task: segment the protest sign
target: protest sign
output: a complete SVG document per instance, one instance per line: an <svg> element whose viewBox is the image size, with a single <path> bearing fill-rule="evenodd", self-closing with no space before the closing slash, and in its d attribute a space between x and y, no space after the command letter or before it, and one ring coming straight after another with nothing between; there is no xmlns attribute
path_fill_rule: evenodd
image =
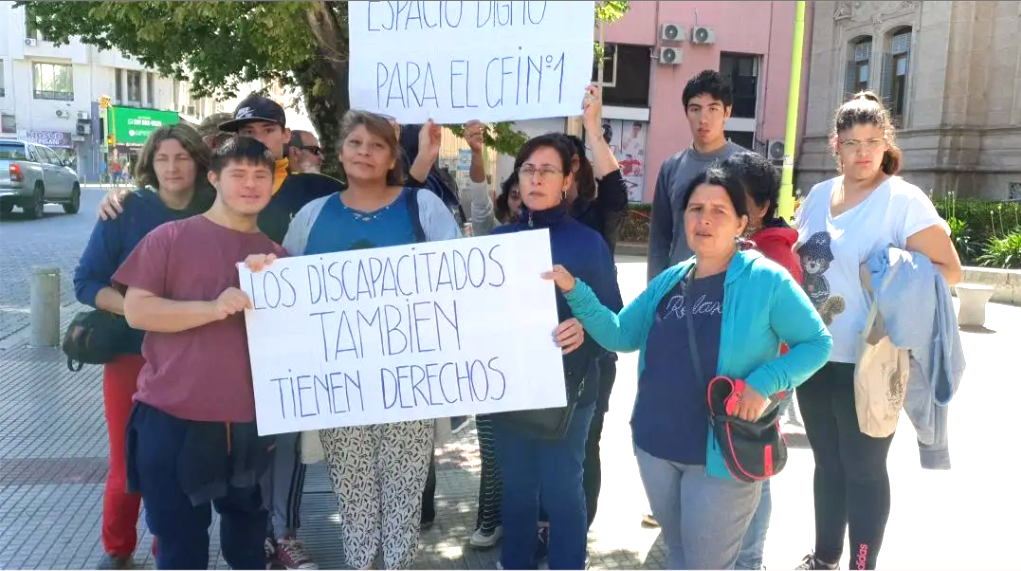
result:
<svg viewBox="0 0 1021 571"><path fill-rule="evenodd" d="M390 115L403 123L422 123L431 118L439 123L464 123L475 118L486 122L580 115L584 88L591 83L593 64L594 1L561 2L507 1L454 2L450 1L354 1L348 3L350 39L350 98L352 108Z"/></svg>
<svg viewBox="0 0 1021 571"><path fill-rule="evenodd" d="M256 274L239 264L240 286L251 297L254 308L245 311L259 434L265 435L327 428L564 406L566 393L560 349L554 345L553 333L558 323L554 286L540 276L552 266L548 230L281 259Z"/></svg>

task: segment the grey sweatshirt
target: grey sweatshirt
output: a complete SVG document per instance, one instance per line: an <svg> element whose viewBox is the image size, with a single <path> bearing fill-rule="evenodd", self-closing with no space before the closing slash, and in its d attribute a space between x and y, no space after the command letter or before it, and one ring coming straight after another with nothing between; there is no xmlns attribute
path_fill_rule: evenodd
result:
<svg viewBox="0 0 1021 571"><path fill-rule="evenodd" d="M687 243L685 231L682 203L684 194L695 178L706 170L715 162L725 160L734 154L746 150L738 145L728 142L724 147L714 153L703 154L690 147L676 154L664 162L657 179L652 210L647 270L650 281L668 267L690 258L693 253Z"/></svg>

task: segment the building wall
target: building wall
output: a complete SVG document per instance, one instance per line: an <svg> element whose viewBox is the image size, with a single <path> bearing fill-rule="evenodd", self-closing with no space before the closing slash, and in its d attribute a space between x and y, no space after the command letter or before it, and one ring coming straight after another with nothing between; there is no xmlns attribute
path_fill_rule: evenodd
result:
<svg viewBox="0 0 1021 571"><path fill-rule="evenodd" d="M905 156L904 177L925 189L992 199L1021 198L1021 2L822 2L814 17L807 131L797 165L797 186L806 192L813 184L835 175L829 132L834 111L846 97L845 69L850 42L860 35L872 35L875 55L888 50L889 34L906 25L912 28L904 120L896 136ZM880 86L883 79L883 66L873 63L869 88Z"/></svg>
<svg viewBox="0 0 1021 571"><path fill-rule="evenodd" d="M757 106L754 119L731 119L726 128L753 131L757 151L763 152L767 141L784 138L786 122L794 23L795 2L631 1L629 11L621 21L605 26L604 42L648 47L649 53L650 78L648 106L640 108L605 106L603 119L648 122L645 149L643 183L638 197L644 202L652 202L658 171L665 160L691 144L692 138L682 105L681 95L688 80L703 69L719 70L721 52L760 56ZM715 44L695 45L690 42L660 42L661 26L667 23L679 24L689 34L694 25L710 27L715 31ZM799 117L803 117L807 106L807 76L810 53L808 41L812 33L813 2L809 2L805 22L805 43ZM570 125L564 117L516 123L518 129L529 134L568 129ZM679 65L660 65L656 58L659 45L679 48L683 59ZM512 159L501 157L498 162L497 179L501 181L510 174Z"/></svg>
<svg viewBox="0 0 1021 571"><path fill-rule="evenodd" d="M73 39L68 45L56 46L50 42L37 40L34 45L26 45L25 8L14 8L12 2L0 2L0 57L3 61L4 96L0 98L0 112L16 119L16 133L1 133L0 137L27 137L30 132L65 133L70 137L72 147L68 151L77 155L79 174L89 181L96 180L102 158L98 103L100 95L115 97L115 77L118 70L142 71L141 106L175 111L175 81L147 71L140 63L115 52L103 51ZM65 101L37 99L33 96L33 61L72 65L73 100ZM92 135L77 136L76 127L80 117L92 120ZM147 73L152 73L152 105L148 96Z"/></svg>
<svg viewBox="0 0 1021 571"><path fill-rule="evenodd" d="M622 20L605 28L606 42L649 46L651 56L659 45L679 47L684 57L680 65L662 65L650 57L651 77L649 108L650 123L647 142L643 200L651 203L660 166L666 159L690 145L692 137L682 106L681 95L688 80L703 69L719 69L721 52L760 55L758 102L753 124L755 141L762 147L771 139L784 139L790 74L795 5L794 1L758 2L725 2L691 1L666 2L638 1L631 3L630 11ZM663 43L659 41L660 27L666 23L680 24L688 33L696 25L713 28L716 37L713 45L695 45L688 41L680 43ZM806 17L806 36L811 33L811 6ZM803 81L801 101L806 102L807 87ZM806 69L809 54L806 46L803 64Z"/></svg>

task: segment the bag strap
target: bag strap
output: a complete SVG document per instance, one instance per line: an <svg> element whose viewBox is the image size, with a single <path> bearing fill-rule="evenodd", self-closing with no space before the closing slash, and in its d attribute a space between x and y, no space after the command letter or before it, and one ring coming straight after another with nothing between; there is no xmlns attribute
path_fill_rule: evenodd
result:
<svg viewBox="0 0 1021 571"><path fill-rule="evenodd" d="M420 189L409 187L405 187L404 191L406 194L405 198L410 220L415 237L417 243L422 243L427 241L425 232L421 222L419 205L418 200L418 193Z"/></svg>
<svg viewBox="0 0 1021 571"><path fill-rule="evenodd" d="M704 382L708 383L710 380L705 377L701 362L696 339L697 338L693 323L693 314L689 310L685 318L688 335L688 345L692 362L696 375ZM689 296L689 287L694 278L695 267L693 264L682 280L681 285L683 298L685 305L687 305Z"/></svg>
<svg viewBox="0 0 1021 571"><path fill-rule="evenodd" d="M80 372L83 367L83 362L79 360L76 366L73 360L70 356L67 359L67 366L70 371L75 373Z"/></svg>

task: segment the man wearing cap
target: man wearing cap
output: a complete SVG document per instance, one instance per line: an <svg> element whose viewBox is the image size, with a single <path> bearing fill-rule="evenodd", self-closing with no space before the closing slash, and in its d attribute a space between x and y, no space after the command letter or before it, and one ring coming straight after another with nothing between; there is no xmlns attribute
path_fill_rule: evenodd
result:
<svg viewBox="0 0 1021 571"><path fill-rule="evenodd" d="M282 242L293 216L310 201L341 191L345 188L339 180L317 173L293 173L285 146L291 139L291 131L286 128L286 117L283 108L273 100L253 93L238 104L233 119L220 125L220 130L250 136L260 141L270 149L277 161L274 179L274 195L269 205L261 214L259 220L259 229L278 243Z"/></svg>

